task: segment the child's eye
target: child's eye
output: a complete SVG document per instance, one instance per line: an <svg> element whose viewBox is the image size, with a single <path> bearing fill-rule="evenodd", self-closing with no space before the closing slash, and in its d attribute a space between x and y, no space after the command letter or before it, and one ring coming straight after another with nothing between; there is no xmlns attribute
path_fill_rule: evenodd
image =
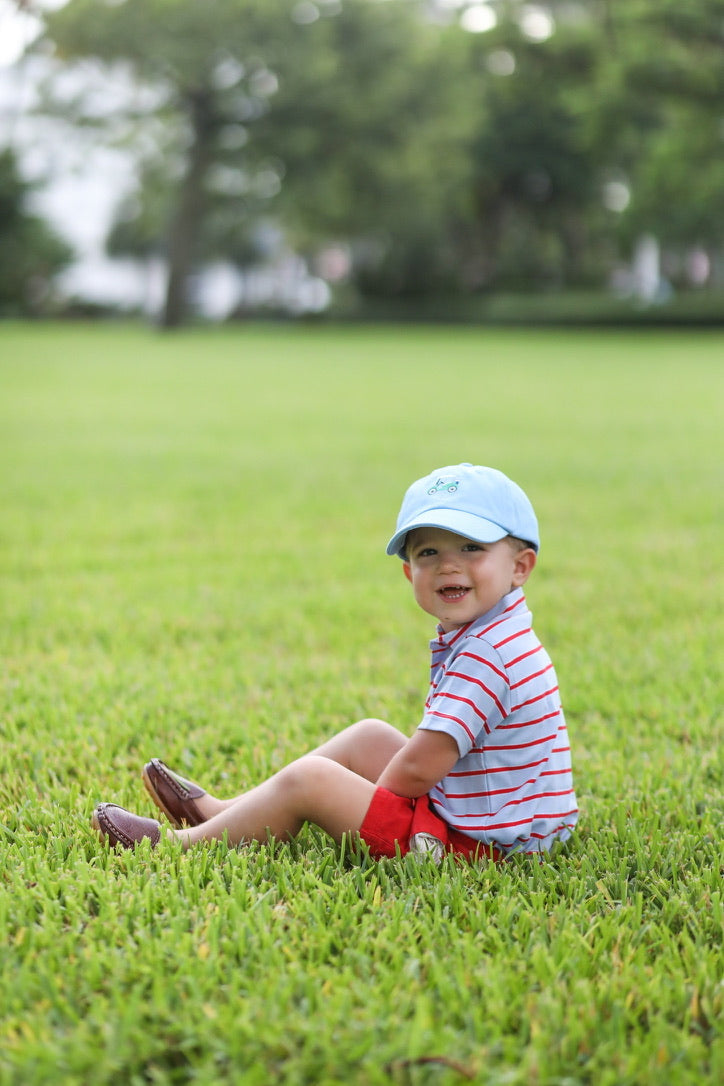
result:
<svg viewBox="0 0 724 1086"><path fill-rule="evenodd" d="M421 558L435 555L437 553L435 549L431 547L426 547L428 548L423 548L417 552L417 557Z"/></svg>
<svg viewBox="0 0 724 1086"><path fill-rule="evenodd" d="M464 544L463 551L481 551L485 548L479 544L473 543Z"/></svg>

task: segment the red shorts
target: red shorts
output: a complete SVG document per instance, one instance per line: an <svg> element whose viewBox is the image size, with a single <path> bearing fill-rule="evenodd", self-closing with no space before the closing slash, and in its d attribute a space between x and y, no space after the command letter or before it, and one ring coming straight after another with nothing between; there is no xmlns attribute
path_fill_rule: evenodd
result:
<svg viewBox="0 0 724 1086"><path fill-rule="evenodd" d="M383 788L377 788L359 831L360 836L367 845L373 858L394 857L398 854L404 855L410 851L410 837L419 832L431 834L442 842L445 851L462 855L469 859L488 858L498 863L505 859L504 854L491 845L487 845L466 835L450 826L434 812L427 796L416 799L402 797Z"/></svg>

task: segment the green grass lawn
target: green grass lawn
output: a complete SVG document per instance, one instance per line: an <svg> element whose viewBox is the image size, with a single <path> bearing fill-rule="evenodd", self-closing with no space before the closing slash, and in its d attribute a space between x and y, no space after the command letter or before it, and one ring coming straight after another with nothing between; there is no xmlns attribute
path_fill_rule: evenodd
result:
<svg viewBox="0 0 724 1086"><path fill-rule="evenodd" d="M721 587L723 334L674 332L609 333L425 328L241 327L163 336L143 327L0 324L1 814L0 1084L308 1084L684 1086L722 1082L722 928ZM106 798L152 814L139 777L143 762L156 755L222 794L239 791L354 719L373 714L412 732L425 695L431 620L416 609L398 561L383 554L405 486L434 467L463 460L497 465L523 485L536 506L543 536L540 562L526 590L539 634L556 662L572 740L581 819L572 843L541 867L519 857L503 867L371 861L308 829L293 845L109 854L88 826L94 803Z"/></svg>

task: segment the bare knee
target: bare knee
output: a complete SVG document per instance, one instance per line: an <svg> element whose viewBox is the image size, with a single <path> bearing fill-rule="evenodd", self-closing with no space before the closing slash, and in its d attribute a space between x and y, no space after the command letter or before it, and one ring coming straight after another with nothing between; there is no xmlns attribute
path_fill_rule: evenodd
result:
<svg viewBox="0 0 724 1086"><path fill-rule="evenodd" d="M276 780L287 811L297 825L304 821L314 822L338 840L345 834L359 829L373 796L374 786L347 768L326 757L312 753L304 756L288 766L277 775Z"/></svg>
<svg viewBox="0 0 724 1086"><path fill-rule="evenodd" d="M366 718L352 724L317 748L312 753L332 760L370 781L375 781L391 759L406 742L406 737L395 728L383 720L375 718Z"/></svg>
<svg viewBox="0 0 724 1086"><path fill-rule="evenodd" d="M397 729L384 720L377 718L365 718L351 726L360 742L371 743L381 743L386 747L390 745L401 746L405 741L405 736Z"/></svg>
<svg viewBox="0 0 724 1086"><path fill-rule="evenodd" d="M397 729L383 720L375 718L365 718L352 727L352 742L348 744L348 767L371 782L377 780L389 762L406 743L406 737Z"/></svg>
<svg viewBox="0 0 724 1086"><path fill-rule="evenodd" d="M277 780L282 787L285 799L294 805L303 804L309 796L313 797L323 791L328 784L332 764L329 759L315 754L307 754L288 765L278 773Z"/></svg>

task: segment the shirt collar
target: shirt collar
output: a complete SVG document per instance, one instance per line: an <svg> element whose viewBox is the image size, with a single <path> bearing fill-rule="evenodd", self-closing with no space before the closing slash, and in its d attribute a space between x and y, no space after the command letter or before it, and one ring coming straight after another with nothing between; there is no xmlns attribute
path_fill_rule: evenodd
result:
<svg viewBox="0 0 724 1086"><path fill-rule="evenodd" d="M452 646L460 637L477 633L501 614L521 600L526 601L522 587L516 587L500 599L488 612L466 625L447 632L439 624L437 628L437 637L431 642L431 646L439 648L443 646Z"/></svg>

